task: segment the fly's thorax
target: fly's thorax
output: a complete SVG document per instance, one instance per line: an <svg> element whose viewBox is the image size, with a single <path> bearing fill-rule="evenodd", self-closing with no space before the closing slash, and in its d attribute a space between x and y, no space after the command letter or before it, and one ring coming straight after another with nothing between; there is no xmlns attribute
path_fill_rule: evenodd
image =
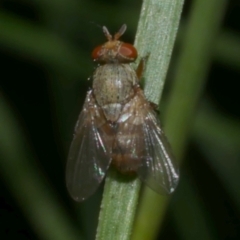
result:
<svg viewBox="0 0 240 240"><path fill-rule="evenodd" d="M93 92L96 100L98 104L103 110L107 119L111 121L116 121L118 118L125 103L129 101L134 94L133 86L135 86L138 82L137 76L134 69L128 64L110 63L108 64L100 65L96 70L93 76Z"/></svg>
<svg viewBox="0 0 240 240"><path fill-rule="evenodd" d="M98 67L94 73L93 78L93 91L98 104L101 106L111 103L122 103L132 95L133 95L133 86L137 85L138 80L134 69L128 64L110 63L112 64L105 64Z"/></svg>

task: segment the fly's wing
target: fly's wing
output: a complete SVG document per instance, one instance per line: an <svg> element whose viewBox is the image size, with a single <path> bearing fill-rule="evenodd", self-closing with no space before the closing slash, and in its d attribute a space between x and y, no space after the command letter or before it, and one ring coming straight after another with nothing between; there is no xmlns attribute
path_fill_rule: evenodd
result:
<svg viewBox="0 0 240 240"><path fill-rule="evenodd" d="M141 89L138 87L135 97L130 102L125 105L121 116L118 121L118 133L113 145L113 151L117 152L122 154L122 159L126 159L130 163L129 167L130 167L129 171L133 170L136 171L140 179L147 184L150 188L159 193L167 193L169 194L173 192L178 184L179 176L178 168L176 167L174 158L169 144L162 130L161 129L155 113L151 105L147 101Z"/></svg>
<svg viewBox="0 0 240 240"><path fill-rule="evenodd" d="M89 91L84 104L82 112L80 113L78 121L76 125L74 137L69 152L66 170L66 181L68 190L73 199L77 201L81 201L93 194L103 179L111 161L111 156L112 134L110 126L107 123L100 108L96 104L91 91Z"/></svg>

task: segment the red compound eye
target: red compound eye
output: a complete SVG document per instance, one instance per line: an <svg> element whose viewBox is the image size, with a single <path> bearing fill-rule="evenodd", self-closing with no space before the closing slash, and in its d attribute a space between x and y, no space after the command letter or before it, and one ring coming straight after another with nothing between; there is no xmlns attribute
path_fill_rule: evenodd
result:
<svg viewBox="0 0 240 240"><path fill-rule="evenodd" d="M99 46L98 46L93 50L92 55L93 60L96 60L100 57L102 49L102 45L101 45Z"/></svg>
<svg viewBox="0 0 240 240"><path fill-rule="evenodd" d="M138 54L137 55L137 51L136 49L133 45L126 43L122 43L120 48L119 50L119 54L122 55L122 56L132 60L135 60L136 59Z"/></svg>
<svg viewBox="0 0 240 240"><path fill-rule="evenodd" d="M93 60L94 60L100 63L114 62L118 61L119 62L126 63L133 62L137 57L137 51L133 45L127 43L123 43L118 41L110 41L102 45L101 45L97 47L93 50L92 55Z"/></svg>

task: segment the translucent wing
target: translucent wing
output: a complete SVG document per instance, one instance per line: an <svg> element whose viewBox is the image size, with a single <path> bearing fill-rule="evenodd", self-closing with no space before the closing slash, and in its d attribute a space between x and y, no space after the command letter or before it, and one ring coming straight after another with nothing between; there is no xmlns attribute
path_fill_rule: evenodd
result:
<svg viewBox="0 0 240 240"><path fill-rule="evenodd" d="M118 152L122 160L119 168L125 170L122 171L137 171L139 178L155 191L161 193L172 193L178 184L179 176L178 168L176 167L174 157L171 151L170 146L162 130L161 129L155 113L151 105L147 102L141 89L139 88L134 98L124 106L123 112L118 122L118 133L114 142L113 149L114 152ZM125 169L125 162L129 162L128 169ZM119 155L117 159L120 159Z"/></svg>
<svg viewBox="0 0 240 240"><path fill-rule="evenodd" d="M93 194L103 179L111 161L112 132L104 117L100 108L96 104L91 91L89 91L86 98L83 108L75 128L74 140L72 141L69 153L66 170L66 179L68 191L74 200L81 201Z"/></svg>

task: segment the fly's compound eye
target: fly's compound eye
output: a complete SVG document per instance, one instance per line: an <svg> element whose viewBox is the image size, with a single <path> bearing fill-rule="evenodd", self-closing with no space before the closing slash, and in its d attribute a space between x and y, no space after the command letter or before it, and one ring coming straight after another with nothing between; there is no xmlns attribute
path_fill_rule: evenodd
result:
<svg viewBox="0 0 240 240"><path fill-rule="evenodd" d="M102 45L98 46L93 50L92 55L92 59L95 61L99 59L99 58L102 54Z"/></svg>
<svg viewBox="0 0 240 240"><path fill-rule="evenodd" d="M129 63L134 61L137 57L137 52L136 48L132 45L128 43L124 43L119 41L109 41L104 44L97 47L93 50L92 55L93 60L98 62L101 63L109 63L113 62L113 63L117 62L122 63Z"/></svg>
<svg viewBox="0 0 240 240"><path fill-rule="evenodd" d="M132 45L127 43L122 43L119 48L118 52L122 59L126 61L123 62L130 62L134 61L137 57L137 52L136 48Z"/></svg>

